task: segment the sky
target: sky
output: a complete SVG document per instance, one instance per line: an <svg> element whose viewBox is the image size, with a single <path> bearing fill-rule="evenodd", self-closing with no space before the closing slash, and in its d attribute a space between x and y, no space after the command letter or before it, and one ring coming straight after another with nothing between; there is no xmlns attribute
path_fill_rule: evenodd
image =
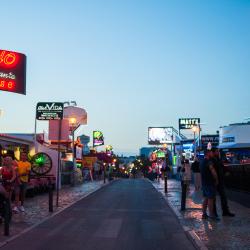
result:
<svg viewBox="0 0 250 250"><path fill-rule="evenodd" d="M80 127L78 133L84 133L91 136L93 130L100 130L104 132L105 143L113 145L115 152L138 153L139 148L147 145L147 132L149 126L172 126L178 129L178 119L184 117L201 117L202 134L215 133L221 126L236 122L241 122L250 115L250 0L185 0L181 1L159 0L91 0L51 1L15 0L7 1L1 0L1 20L0 49L22 52L27 55L27 95L22 95L0 91L0 109L4 111L0 119L0 132L9 132L32 133L34 129L36 103L44 101L53 102L76 101L78 106L84 108L88 113L88 125ZM38 127L41 131L47 128L47 122L38 122Z"/></svg>

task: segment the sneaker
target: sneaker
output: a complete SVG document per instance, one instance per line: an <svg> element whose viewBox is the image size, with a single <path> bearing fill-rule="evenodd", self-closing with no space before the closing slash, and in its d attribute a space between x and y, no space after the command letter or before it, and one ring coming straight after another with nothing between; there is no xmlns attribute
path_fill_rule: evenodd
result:
<svg viewBox="0 0 250 250"><path fill-rule="evenodd" d="M21 212L25 212L25 210L23 206L20 206L19 209Z"/></svg>
<svg viewBox="0 0 250 250"><path fill-rule="evenodd" d="M235 216L235 214L230 212L223 212L222 216L226 216L233 217Z"/></svg>
<svg viewBox="0 0 250 250"><path fill-rule="evenodd" d="M19 211L17 207L16 206L11 210L15 213L18 213Z"/></svg>
<svg viewBox="0 0 250 250"><path fill-rule="evenodd" d="M202 219L207 219L208 217L208 215L206 214L202 214Z"/></svg>

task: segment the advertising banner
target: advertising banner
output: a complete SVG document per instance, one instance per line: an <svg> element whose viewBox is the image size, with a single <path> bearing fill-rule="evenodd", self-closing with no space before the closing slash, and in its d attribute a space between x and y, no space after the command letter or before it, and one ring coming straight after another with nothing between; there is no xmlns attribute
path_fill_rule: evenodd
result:
<svg viewBox="0 0 250 250"><path fill-rule="evenodd" d="M0 90L22 94L26 95L26 56L23 54L11 51L4 50L0 50Z"/></svg>

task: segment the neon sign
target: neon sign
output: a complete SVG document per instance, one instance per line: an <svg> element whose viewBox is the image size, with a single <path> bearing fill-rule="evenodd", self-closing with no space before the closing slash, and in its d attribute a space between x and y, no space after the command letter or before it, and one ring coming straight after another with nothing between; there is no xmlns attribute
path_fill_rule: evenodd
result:
<svg viewBox="0 0 250 250"><path fill-rule="evenodd" d="M26 94L26 56L23 54L15 52L4 50L0 50L0 91L5 91L18 93L22 94Z"/></svg>

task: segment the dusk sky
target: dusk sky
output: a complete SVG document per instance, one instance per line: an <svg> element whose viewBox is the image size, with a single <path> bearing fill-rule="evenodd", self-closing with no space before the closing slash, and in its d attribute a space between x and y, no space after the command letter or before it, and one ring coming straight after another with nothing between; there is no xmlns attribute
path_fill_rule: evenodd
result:
<svg viewBox="0 0 250 250"><path fill-rule="evenodd" d="M31 134L34 130L35 108L37 101L76 101L79 107L85 108L88 113L88 125L81 128L79 132L92 136L92 131L97 129L103 131L107 144L112 144L115 152L125 152L138 153L139 147L147 145L147 126L173 126L178 129L178 119L182 117L201 117L203 133L215 133L220 126L235 122L241 122L250 115L250 0L242 0L173 1L163 0L90 0L54 1L13 0L9 1L1 1L1 24L0 49L22 52L27 55L27 96L0 91L0 108L4 111L0 119L0 132L26 132ZM46 122L39 122L39 131L46 127Z"/></svg>

